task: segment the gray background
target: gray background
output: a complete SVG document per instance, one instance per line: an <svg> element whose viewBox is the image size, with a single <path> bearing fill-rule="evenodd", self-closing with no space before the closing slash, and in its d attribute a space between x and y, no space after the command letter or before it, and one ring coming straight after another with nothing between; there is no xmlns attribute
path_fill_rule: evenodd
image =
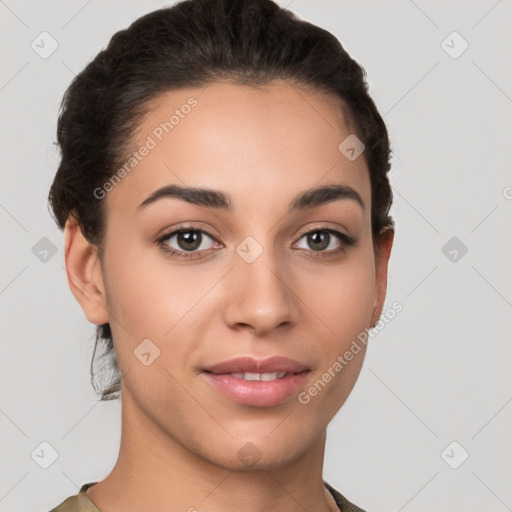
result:
<svg viewBox="0 0 512 512"><path fill-rule="evenodd" d="M392 212L398 226L391 260L386 308L398 300L404 309L371 340L362 373L351 396L329 427L324 479L368 511L512 511L512 374L511 369L512 153L512 0L434 1L419 0L371 1L284 0L279 3L336 35L350 54L367 70L371 93L388 126L394 150L392 181L395 197ZM115 33L143 14L168 4L157 1L28 1L0 0L0 63L1 175L0 221L2 229L0 292L2 335L0 359L0 426L1 430L0 511L47 511L87 482L105 478L116 459L120 438L120 403L97 403L88 378L94 331L69 290L64 269L63 238L47 211L46 197L59 160L54 144L58 105L69 82ZM44 60L30 45L45 30L59 43L56 51ZM47 441L59 456L46 470L30 455ZM37 244L45 236L57 247L43 262ZM442 248L456 236L457 258ZM464 42L450 33L457 31L470 47L455 59ZM464 450L470 455L456 470L447 464L459 464ZM454 440L459 444L443 452Z"/></svg>

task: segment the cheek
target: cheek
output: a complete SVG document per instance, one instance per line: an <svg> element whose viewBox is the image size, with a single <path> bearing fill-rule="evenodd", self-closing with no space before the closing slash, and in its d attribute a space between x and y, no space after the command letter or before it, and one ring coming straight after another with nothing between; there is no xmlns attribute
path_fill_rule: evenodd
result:
<svg viewBox="0 0 512 512"><path fill-rule="evenodd" d="M313 272L305 272L301 284L301 292L298 294L317 316L328 339L333 336L342 343L350 339L369 326L373 309L375 282L375 271L374 262L370 251L354 254L338 267L330 267L318 268Z"/></svg>
<svg viewBox="0 0 512 512"><path fill-rule="evenodd" d="M335 274L327 271L322 275L317 273L314 280L310 278L305 302L316 314L314 337L318 364L308 386L299 396L299 403L322 424L327 424L345 402L352 391L362 368L366 351L367 331L373 310L374 284L375 275L373 258L359 254Z"/></svg>
<svg viewBox="0 0 512 512"><path fill-rule="evenodd" d="M112 240L108 250L108 258L106 262L105 281L109 298L109 311L113 317L125 323L128 331L135 337L161 338L175 325L178 320L187 314L201 298L209 288L209 282L214 276L199 275L193 265L181 265L168 261L164 254L157 254L158 249L139 242L135 244L125 237L116 240Z"/></svg>

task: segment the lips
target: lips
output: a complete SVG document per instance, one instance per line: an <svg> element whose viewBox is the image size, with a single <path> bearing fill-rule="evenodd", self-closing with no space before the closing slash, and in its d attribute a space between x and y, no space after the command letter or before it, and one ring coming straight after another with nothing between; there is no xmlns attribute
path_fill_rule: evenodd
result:
<svg viewBox="0 0 512 512"><path fill-rule="evenodd" d="M206 368L203 370L216 374L251 373L255 374L274 373L299 373L308 370L308 367L292 359L278 356L274 356L263 360L259 360L249 357L241 357L222 362Z"/></svg>
<svg viewBox="0 0 512 512"><path fill-rule="evenodd" d="M308 367L292 359L277 356L263 360L259 360L248 357L242 357L222 362L204 369L202 374L213 388L229 399L241 404L253 406L266 407L279 404L286 400L299 391L311 371Z"/></svg>

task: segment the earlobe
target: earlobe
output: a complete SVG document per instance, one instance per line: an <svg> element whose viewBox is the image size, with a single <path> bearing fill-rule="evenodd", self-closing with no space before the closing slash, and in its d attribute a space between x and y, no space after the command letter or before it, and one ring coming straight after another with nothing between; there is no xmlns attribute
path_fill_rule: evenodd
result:
<svg viewBox="0 0 512 512"><path fill-rule="evenodd" d="M100 325L109 322L109 318L102 272L101 263L98 254L98 248L85 238L79 225L74 217L70 215L67 220L64 230L65 244L65 262L68 281L71 291L81 306L87 319L93 324Z"/></svg>
<svg viewBox="0 0 512 512"><path fill-rule="evenodd" d="M372 320L372 327L374 327L380 318L384 304L387 288L387 283L388 265L394 238L394 230L392 227L388 227L381 235L378 243L375 248L375 271L376 285L374 303L374 316Z"/></svg>

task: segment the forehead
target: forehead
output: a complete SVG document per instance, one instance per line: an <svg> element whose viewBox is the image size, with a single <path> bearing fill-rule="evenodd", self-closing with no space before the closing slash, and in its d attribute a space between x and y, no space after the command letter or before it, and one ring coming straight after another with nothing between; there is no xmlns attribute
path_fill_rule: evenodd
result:
<svg viewBox="0 0 512 512"><path fill-rule="evenodd" d="M284 81L275 81L264 86L256 87L223 82L210 84L200 88L188 88L162 93L149 103L146 114L134 134L131 146L132 153L125 156L125 176L107 195L109 209L135 209L154 189L174 183L188 186L207 187L227 191L230 196L246 202L253 197L261 203L292 197L299 192L319 184L344 183L356 189L369 207L370 193L368 169L363 155L352 161L340 150L340 146L352 133L339 100L333 96Z"/></svg>

